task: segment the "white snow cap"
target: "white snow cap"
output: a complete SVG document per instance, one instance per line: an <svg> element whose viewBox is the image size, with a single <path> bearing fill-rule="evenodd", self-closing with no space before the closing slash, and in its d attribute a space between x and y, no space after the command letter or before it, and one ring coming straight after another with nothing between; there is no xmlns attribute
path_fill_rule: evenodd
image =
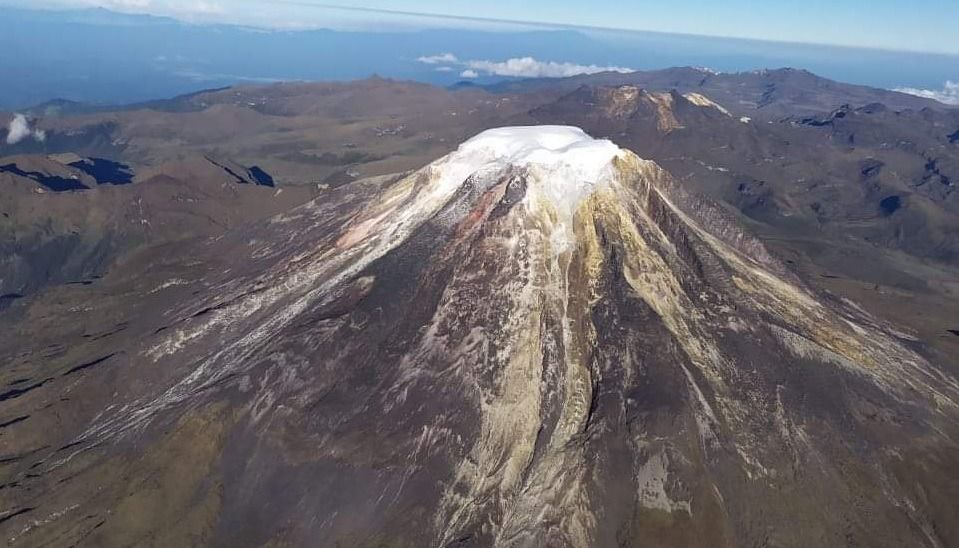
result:
<svg viewBox="0 0 959 548"><path fill-rule="evenodd" d="M580 202L599 188L607 186L616 177L612 165L613 159L628 154L609 140L592 138L580 128L569 126L518 126L487 130L465 142L436 166L441 174L439 188L448 188L462 183L469 175L487 170L498 170L508 165L526 168L530 176L524 202L529 209L536 209L548 205L559 215L556 228L551 236L557 250L566 249L572 238L571 226L573 213Z"/></svg>
<svg viewBox="0 0 959 548"><path fill-rule="evenodd" d="M566 126L528 126L499 128L485 131L465 142L456 150L427 166L425 183L420 187L408 187L408 195L394 196L390 199L410 198L403 206L364 220L352 231L357 234L343 237L348 241L362 241L374 231L386 247L398 245L418 226L441 210L471 176L495 176L510 164L527 170L526 187L520 211L536 211L549 207L552 226L549 237L556 253L566 249L574 238L572 220L577 205L596 190L613 184L618 172L612 164L614 158L630 154L607 140L594 139L578 128ZM374 230L381 223L382 229Z"/></svg>
<svg viewBox="0 0 959 548"><path fill-rule="evenodd" d="M467 159L484 164L512 164L518 166L536 165L551 171L560 168L568 169L583 182L595 182L600 178L602 170L618 155L623 151L609 140L594 139L578 127L553 125L505 127L487 130L463 143L454 154L459 159Z"/></svg>

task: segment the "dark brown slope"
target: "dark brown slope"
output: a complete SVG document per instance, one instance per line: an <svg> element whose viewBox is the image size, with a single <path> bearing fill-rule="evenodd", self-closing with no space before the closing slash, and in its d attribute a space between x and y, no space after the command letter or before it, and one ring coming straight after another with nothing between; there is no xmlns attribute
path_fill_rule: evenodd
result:
<svg viewBox="0 0 959 548"><path fill-rule="evenodd" d="M506 163L448 186L443 163L405 178L355 182L273 220L173 253L168 248L147 252L91 286L60 288L32 304L25 320L3 330L2 470L3 536L15 545L419 546L834 546L946 546L956 542L957 383L930 361L925 347L850 305L807 289L719 209L682 191L670 175L626 153L569 213L562 197L581 180Z"/></svg>
<svg viewBox="0 0 959 548"><path fill-rule="evenodd" d="M4 197L0 209L0 291L3 307L33 294L49 284L87 283L105 273L115 261L139 247L221 234L228 229L271 216L310 199L315 194L307 187L275 188L269 185L269 175L225 159L195 157L143 169L136 174L127 166L100 159L92 159L67 154L56 156L32 155L0 158L0 184Z"/></svg>

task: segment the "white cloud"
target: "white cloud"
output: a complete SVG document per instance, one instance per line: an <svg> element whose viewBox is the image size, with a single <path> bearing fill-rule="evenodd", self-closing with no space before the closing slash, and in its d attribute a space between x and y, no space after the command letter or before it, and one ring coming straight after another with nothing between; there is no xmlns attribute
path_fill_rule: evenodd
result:
<svg viewBox="0 0 959 548"><path fill-rule="evenodd" d="M947 81L942 90L931 90L905 87L893 89L895 91L935 100L948 105L959 105L959 82Z"/></svg>
<svg viewBox="0 0 959 548"><path fill-rule="evenodd" d="M6 140L7 144L14 145L29 137L33 138L39 142L44 142L46 138L45 131L37 129L31 129L28 119L22 114L16 114L9 124Z"/></svg>
<svg viewBox="0 0 959 548"><path fill-rule="evenodd" d="M10 123L8 128L8 132L6 140L7 144L13 145L18 143L28 136L32 133L29 127L29 124L25 116L21 114L17 114Z"/></svg>
<svg viewBox="0 0 959 548"><path fill-rule="evenodd" d="M461 61L450 52L436 55L418 57L419 62L432 65L440 65L444 67L457 66L464 69L459 75L464 78L476 78L483 74L518 77L536 77L555 78L603 72L632 72L632 69L616 66L585 65L567 62L541 61L529 56L523 57L511 58L504 61L480 60L473 60Z"/></svg>
<svg viewBox="0 0 959 548"><path fill-rule="evenodd" d="M532 57L524 57L520 58L513 58L500 62L484 60L466 62L466 66L476 71L502 76L559 78L585 74L592 74L611 71L624 73L633 71L631 69L615 66L584 65L566 62L561 63L550 61L540 61Z"/></svg>
<svg viewBox="0 0 959 548"><path fill-rule="evenodd" d="M416 60L425 64L456 64L460 62L457 57L451 53L443 53L438 55L422 56Z"/></svg>
<svg viewBox="0 0 959 548"><path fill-rule="evenodd" d="M434 69L435 71L440 72L452 72L454 69L452 67L446 66L439 66Z"/></svg>

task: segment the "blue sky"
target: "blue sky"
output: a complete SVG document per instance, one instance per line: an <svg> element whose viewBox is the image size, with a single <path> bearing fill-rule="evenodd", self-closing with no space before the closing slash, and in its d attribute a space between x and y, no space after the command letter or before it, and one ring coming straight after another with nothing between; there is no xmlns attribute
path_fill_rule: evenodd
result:
<svg viewBox="0 0 959 548"><path fill-rule="evenodd" d="M686 0L680 3L664 1L568 0L430 0L367 0L352 2L348 1L333 2L341 6L495 19L750 38L930 52L959 53L959 7L956 0L723 0ZM390 28L394 27L471 26L492 25L484 22L355 12L315 7L325 3L311 0L0 0L5 3L33 7L105 7L116 10L172 16L191 21L231 23L272 27Z"/></svg>

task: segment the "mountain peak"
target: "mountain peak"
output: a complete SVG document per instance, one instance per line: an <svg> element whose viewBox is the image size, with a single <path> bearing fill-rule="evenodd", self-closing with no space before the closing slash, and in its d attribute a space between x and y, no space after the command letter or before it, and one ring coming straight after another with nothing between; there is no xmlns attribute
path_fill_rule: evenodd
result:
<svg viewBox="0 0 959 548"><path fill-rule="evenodd" d="M602 170L617 156L624 154L623 150L608 140L593 138L577 126L522 126L498 128L485 131L462 144L454 155L456 161L504 163L519 166L535 165L550 169L573 169L581 179L594 182L600 178Z"/></svg>
<svg viewBox="0 0 959 548"><path fill-rule="evenodd" d="M542 125L497 128L485 131L467 141L442 161L442 178L465 183L468 178L481 185L493 185L505 177L510 179L509 188L515 189L519 199L521 190L523 206L531 215L543 217L553 240L556 251L565 251L574 237L572 233L573 218L579 205L597 190L611 186L617 178L617 171L614 166L615 160L635 155L604 139L595 139L578 127Z"/></svg>

